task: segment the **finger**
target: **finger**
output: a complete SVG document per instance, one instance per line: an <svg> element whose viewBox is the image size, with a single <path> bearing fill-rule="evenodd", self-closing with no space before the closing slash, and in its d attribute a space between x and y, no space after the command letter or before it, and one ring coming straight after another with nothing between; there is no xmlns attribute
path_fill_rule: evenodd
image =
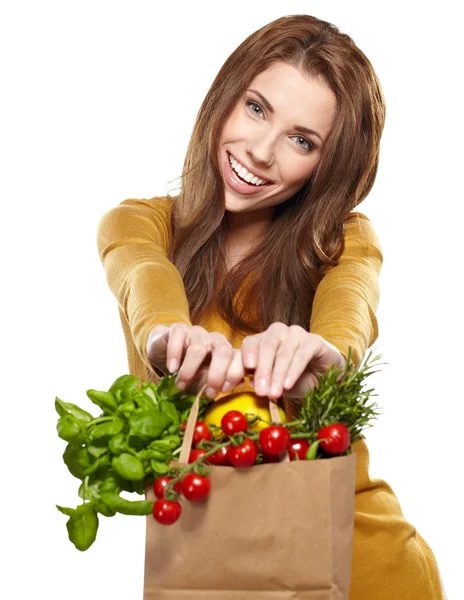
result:
<svg viewBox="0 0 464 600"><path fill-rule="evenodd" d="M311 337L308 337L301 343L293 356L292 361L288 369L283 385L284 390L290 390L301 376L312 360L318 349L314 341Z"/></svg>
<svg viewBox="0 0 464 600"><path fill-rule="evenodd" d="M186 343L187 347L184 359L178 373L176 380L176 386L180 391L184 390L190 385L198 370L209 353L211 349L211 345L208 337L208 333L204 328L197 326L193 326L188 333Z"/></svg>
<svg viewBox="0 0 464 600"><path fill-rule="evenodd" d="M186 341L190 327L186 324L182 323L175 323L169 327L169 334L167 346L166 362L168 370L172 373L176 372L179 368L186 350Z"/></svg>
<svg viewBox="0 0 464 600"><path fill-rule="evenodd" d="M278 338L265 335L261 338L258 351L258 360L254 375L255 391L259 396L265 396L268 394L272 372L277 351L281 342Z"/></svg>
<svg viewBox="0 0 464 600"><path fill-rule="evenodd" d="M227 372L223 387L222 386L221 392L228 392L243 381L245 376L245 371L243 365L243 361L242 354L240 349L233 349L233 358Z"/></svg>
<svg viewBox="0 0 464 600"><path fill-rule="evenodd" d="M277 399L281 397L283 393L283 386L291 364L298 349L301 341L298 337L289 335L285 340L280 343L275 359L271 377L270 389L268 395L269 399Z"/></svg>
<svg viewBox="0 0 464 600"><path fill-rule="evenodd" d="M208 398L213 399L217 395L219 390L222 388L225 381L227 372L234 357L234 351L231 345L225 337L218 334L218 336L209 336L212 344L211 357L211 361L208 372L207 387L205 394Z"/></svg>
<svg viewBox="0 0 464 600"><path fill-rule="evenodd" d="M246 336L243 340L241 344L241 349L242 359L243 365L245 369L255 369L258 363L259 347L260 338L262 337L262 333L250 336Z"/></svg>

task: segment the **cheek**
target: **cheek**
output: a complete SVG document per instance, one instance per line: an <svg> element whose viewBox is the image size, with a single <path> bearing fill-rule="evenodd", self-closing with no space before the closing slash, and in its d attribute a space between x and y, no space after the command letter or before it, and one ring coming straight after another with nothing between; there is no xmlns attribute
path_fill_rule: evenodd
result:
<svg viewBox="0 0 464 600"><path fill-rule="evenodd" d="M285 166L281 169L282 178L288 185L299 186L309 179L315 168L316 168L319 161L315 156L312 160L309 159L298 161L293 156L291 160L286 161Z"/></svg>

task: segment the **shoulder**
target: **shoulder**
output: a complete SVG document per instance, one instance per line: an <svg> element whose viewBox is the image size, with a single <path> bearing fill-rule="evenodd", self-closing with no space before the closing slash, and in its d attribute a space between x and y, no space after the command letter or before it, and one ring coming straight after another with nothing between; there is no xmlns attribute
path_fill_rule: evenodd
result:
<svg viewBox="0 0 464 600"><path fill-rule="evenodd" d="M171 234L171 218L170 220L172 197L154 197L147 199L143 198L139 199L131 198L124 200L104 214L98 225L97 236L99 246L104 246L122 238L127 239L144 239L167 248L170 242Z"/></svg>
<svg viewBox="0 0 464 600"><path fill-rule="evenodd" d="M148 199L144 198L138 199L130 198L123 201L118 206L132 207L148 214L150 214L159 218L164 218L168 219L170 217L172 201L172 197L161 196L157 196Z"/></svg>
<svg viewBox="0 0 464 600"><path fill-rule="evenodd" d="M345 252L352 252L364 256L374 254L382 261L382 250L380 241L375 229L370 220L367 216L360 212L351 212L348 216L345 222L344 233Z"/></svg>

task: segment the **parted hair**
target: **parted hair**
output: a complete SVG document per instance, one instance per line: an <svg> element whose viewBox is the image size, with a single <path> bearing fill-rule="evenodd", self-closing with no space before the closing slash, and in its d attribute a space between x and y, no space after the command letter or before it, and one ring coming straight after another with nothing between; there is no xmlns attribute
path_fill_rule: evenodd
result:
<svg viewBox="0 0 464 600"><path fill-rule="evenodd" d="M172 238L169 257L182 276L190 309L191 323L198 323L213 300L222 318L236 331L248 335L261 332L276 321L309 329L314 293L325 269L336 265L344 247L344 227L349 214L368 194L374 183L378 167L380 142L386 111L383 92L371 63L350 37L332 24L308 15L292 15L277 19L254 32L230 55L216 76L197 114L184 162L179 195L171 198L171 216ZM276 61L283 61L295 67L307 76L316 78L328 85L336 96L337 104L334 127L323 148L320 161L311 178L290 198L275 207L272 220L264 238L249 254L226 273L225 251L228 229L224 200L224 187L218 163L218 144L223 125L252 80Z"/></svg>

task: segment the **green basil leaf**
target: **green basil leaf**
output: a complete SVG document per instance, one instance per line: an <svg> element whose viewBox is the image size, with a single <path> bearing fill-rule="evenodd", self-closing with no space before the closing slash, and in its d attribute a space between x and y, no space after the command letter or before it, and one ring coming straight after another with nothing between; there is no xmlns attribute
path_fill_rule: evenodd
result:
<svg viewBox="0 0 464 600"><path fill-rule="evenodd" d="M83 439L84 435L82 431L78 420L71 414L68 414L59 418L57 424L57 431L60 438L65 440L65 441L77 443Z"/></svg>
<svg viewBox="0 0 464 600"><path fill-rule="evenodd" d="M112 437L109 441L108 446L110 452L114 455L118 455L125 451L126 447L126 435L123 433L118 433Z"/></svg>
<svg viewBox="0 0 464 600"><path fill-rule="evenodd" d="M96 538L98 527L98 518L92 503L86 503L79 506L70 517L67 523L68 537L78 550L83 551L87 550L92 545Z"/></svg>
<svg viewBox="0 0 464 600"><path fill-rule="evenodd" d="M56 397L55 400L55 408L60 416L65 416L68 414L70 414L83 424L90 421L94 419L93 415L74 404L65 402Z"/></svg>
<svg viewBox="0 0 464 600"><path fill-rule="evenodd" d="M128 453L123 453L118 456L113 457L111 465L114 472L121 477L130 481L142 480L144 477L144 471L142 462L136 457Z"/></svg>
<svg viewBox="0 0 464 600"><path fill-rule="evenodd" d="M161 400L159 404L161 411L163 412L172 419L172 424L169 426L168 431L169 434L173 434L179 430L180 424L180 414L177 409L175 405L171 402L166 400Z"/></svg>
<svg viewBox="0 0 464 600"><path fill-rule="evenodd" d="M84 475L98 474L101 476L105 474L109 469L111 462L111 456L109 452L103 455L96 459L94 463L93 463L88 467L84 469Z"/></svg>
<svg viewBox="0 0 464 600"><path fill-rule="evenodd" d="M67 516L71 516L75 513L75 509L66 507L61 507L63 506L56 505L56 507L59 511Z"/></svg>
<svg viewBox="0 0 464 600"><path fill-rule="evenodd" d="M112 436L117 434L121 432L124 427L125 422L119 417L114 417L112 420L97 424L96 426L91 429L90 434L90 439L95 440L102 440L108 441Z"/></svg>
<svg viewBox="0 0 464 600"><path fill-rule="evenodd" d="M103 455L109 451L108 447L105 443L94 442L96 443L91 443L87 444L88 453L94 458L99 458Z"/></svg>
<svg viewBox="0 0 464 600"><path fill-rule="evenodd" d="M101 495L101 500L109 507L119 513L127 515L135 515L142 516L151 514L153 509L154 501L130 501L114 493L106 493Z"/></svg>
<svg viewBox="0 0 464 600"><path fill-rule="evenodd" d="M157 461L152 459L150 462L153 471L155 475L162 475L168 472L169 470L169 466L164 462Z"/></svg>
<svg viewBox="0 0 464 600"><path fill-rule="evenodd" d="M132 400L136 403L138 407L144 410L149 410L157 407L152 398L139 389L135 389L132 394Z"/></svg>
<svg viewBox="0 0 464 600"><path fill-rule="evenodd" d="M168 428L172 423L172 419L163 412L155 408L147 411L143 411L132 414L129 419L130 429L128 439L129 444L135 448L140 449L147 445L155 439L160 437L164 430Z"/></svg>
<svg viewBox="0 0 464 600"><path fill-rule="evenodd" d="M87 395L92 402L98 406L103 410L104 414L111 415L115 414L118 410L118 406L115 398L111 392L100 391L91 389L86 391Z"/></svg>
<svg viewBox="0 0 464 600"><path fill-rule="evenodd" d="M87 448L82 446L76 445L69 442L63 454L63 460L71 474L75 477L82 480L84 477L84 469L91 465L91 460Z"/></svg>

